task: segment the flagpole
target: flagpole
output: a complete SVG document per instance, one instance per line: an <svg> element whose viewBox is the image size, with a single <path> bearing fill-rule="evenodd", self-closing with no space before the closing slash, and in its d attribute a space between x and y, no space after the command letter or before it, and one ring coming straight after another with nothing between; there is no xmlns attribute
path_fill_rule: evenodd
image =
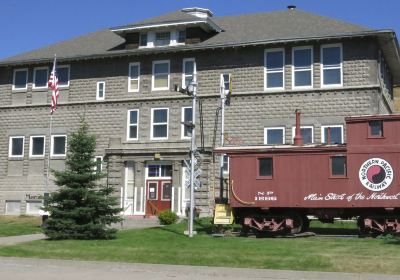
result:
<svg viewBox="0 0 400 280"><path fill-rule="evenodd" d="M48 193L49 191L49 178L50 162L51 148L51 144L52 126L52 118L53 114L51 112L50 116L49 131L49 149L47 161L46 179L46 182L45 193Z"/></svg>
<svg viewBox="0 0 400 280"><path fill-rule="evenodd" d="M51 161L51 146L52 128L52 124L53 114L56 109L58 96L58 83L56 73L56 53L54 57L53 67L48 84L48 85L52 91L51 100L50 112L49 131L49 139L48 143L49 143L48 147L49 147L48 151L47 160L47 165L45 177L45 186L44 199L49 195L49 177ZM44 200L44 203L46 204L46 200Z"/></svg>

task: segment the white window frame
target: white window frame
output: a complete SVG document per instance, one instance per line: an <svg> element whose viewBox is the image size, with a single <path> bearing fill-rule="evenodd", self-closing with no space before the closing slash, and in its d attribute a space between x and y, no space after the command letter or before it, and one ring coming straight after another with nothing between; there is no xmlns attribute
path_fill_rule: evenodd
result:
<svg viewBox="0 0 400 280"><path fill-rule="evenodd" d="M182 88L186 88L185 81L187 76L191 76L193 77L197 74L196 63L195 58L185 58L184 60L183 58L183 63L182 70L183 68L182 75ZM192 61L194 63L193 72L191 75L186 75L186 62L190 62Z"/></svg>
<svg viewBox="0 0 400 280"><path fill-rule="evenodd" d="M320 68L321 84L321 88L344 87L343 86L343 47L341 43L336 43L338 44L324 44L320 46ZM340 66L324 66L323 57L323 49L326 48L330 48L333 47L339 47L340 49ZM341 83L339 84L333 84L325 85L324 82L324 70L328 70L331 69L339 69L340 71L340 77Z"/></svg>
<svg viewBox="0 0 400 280"><path fill-rule="evenodd" d="M169 90L170 88L170 60L160 60L156 61L153 61L152 64L152 91L156 91ZM166 64L164 63L168 63L168 78L167 83L168 83L167 87L163 87L157 88L154 87L155 77L155 65L158 64ZM161 74L165 74L167 73L163 73Z"/></svg>
<svg viewBox="0 0 400 280"><path fill-rule="evenodd" d="M134 140L138 140L139 138L139 109L129 109L127 113L127 138L126 136L127 141ZM130 119L130 112L133 112L131 111L136 111L137 113L137 123L135 124L131 124ZM135 138L131 138L129 137L130 133L129 134L131 126L136 126L137 132L137 137Z"/></svg>
<svg viewBox="0 0 400 280"><path fill-rule="evenodd" d="M293 47L292 50L292 88L295 89L309 89L313 88L314 83L313 85L314 80L313 75L314 69L313 71L314 66L313 63L314 59L313 46L303 46L299 47ZM310 49L311 51L311 61L310 68L298 69L296 71L295 67L294 62L295 61L294 54L296 50L304 50L306 49ZM295 86L295 72L310 71L311 69L311 74L310 72L311 78L311 85L303 86Z"/></svg>
<svg viewBox="0 0 400 280"><path fill-rule="evenodd" d="M168 139L169 131L169 108L168 108L162 107L164 108L151 108L151 123L150 136L150 140L166 140ZM154 125L156 124L154 124L153 120L154 116L154 111L156 110L167 110L167 121L162 123L157 123L156 125L162 125L166 124L167 128L167 133L166 137L153 137Z"/></svg>
<svg viewBox="0 0 400 280"><path fill-rule="evenodd" d="M68 68L68 81L67 85L63 85L59 84L59 88L68 88L70 85L70 79L71 81L70 74L70 65L57 65L56 67L57 69L64 68Z"/></svg>
<svg viewBox="0 0 400 280"><path fill-rule="evenodd" d="M33 79L32 86L33 84L32 88L35 89L47 89L48 87L47 82L46 80L46 84L45 86L37 87L36 84L36 71L39 70L46 70L46 77L49 78L49 71L48 67L35 67L33 71Z"/></svg>
<svg viewBox="0 0 400 280"><path fill-rule="evenodd" d="M29 74L28 68L21 68L17 69L14 69L13 74L13 78L12 91L27 91L28 86L28 82ZM26 72L26 80L25 87L23 88L16 88L15 85L16 76L16 72L22 72L22 71Z"/></svg>
<svg viewBox="0 0 400 280"><path fill-rule="evenodd" d="M44 135L33 135L35 136L30 136L29 153L29 157L32 158L43 158L45 156L45 152L46 148L45 149L46 143L46 136ZM33 138L43 138L44 143L43 148L43 153L39 155L34 155L32 154L33 150Z"/></svg>
<svg viewBox="0 0 400 280"><path fill-rule="evenodd" d="M12 158L22 158L24 157L25 149L24 151L25 141L25 136L10 136L9 139L9 157ZM21 138L23 139L22 148L22 155L12 155L12 139L18 139L16 138Z"/></svg>
<svg viewBox="0 0 400 280"><path fill-rule="evenodd" d="M50 152L51 157L65 157L67 152L67 135L65 134L53 134L55 135L51 135L51 139ZM65 153L63 154L55 154L53 153L54 147L54 137L63 137L61 136L65 137Z"/></svg>
<svg viewBox="0 0 400 280"><path fill-rule="evenodd" d="M329 128L329 127L333 128L338 127L341 129L341 143L344 143L344 129L343 125L322 125L321 128L321 143L325 143L327 135L325 135L325 128Z"/></svg>
<svg viewBox="0 0 400 280"><path fill-rule="evenodd" d="M221 73L220 78L220 85L224 85L224 92L223 92L225 95L229 93L229 86L228 89L225 89L225 82L224 75L228 75L228 84L231 80L231 73Z"/></svg>
<svg viewBox="0 0 400 280"><path fill-rule="evenodd" d="M5 214L8 215L20 215L21 213L21 200L5 200ZM19 203L19 205L20 207L18 212L16 213L11 212L11 213L9 212L8 207L8 203L13 203L11 202Z"/></svg>
<svg viewBox="0 0 400 280"><path fill-rule="evenodd" d="M97 172L101 173L103 170L103 156L95 156L93 160L96 164L93 168L95 172ZM97 170L97 159L100 159L100 171Z"/></svg>
<svg viewBox="0 0 400 280"><path fill-rule="evenodd" d="M161 31L162 30L158 31L155 31L154 34L154 47L166 47L171 45L172 37L172 32L169 30ZM162 45L157 45L157 34L159 34L160 33L169 33L169 37L168 44Z"/></svg>
<svg viewBox="0 0 400 280"><path fill-rule="evenodd" d="M140 62L131 62L130 64L129 62L129 66L128 87L128 92L139 92L140 88L140 70ZM133 66L137 66L138 68L138 75L137 79L132 79L131 76L131 67ZM132 89L131 86L131 80L137 80L138 82L138 88L136 89Z"/></svg>
<svg viewBox="0 0 400 280"><path fill-rule="evenodd" d="M97 81L96 94L96 100L101 101L105 100L105 85L106 85L105 81L99 81L98 83ZM100 84L103 84L103 95L104 96L100 97L99 93L100 95Z"/></svg>
<svg viewBox="0 0 400 280"><path fill-rule="evenodd" d="M277 126L275 127L265 127L264 130L264 144L269 145L281 145L285 144L285 127L283 126ZM270 130L281 130L283 131L282 136L282 143L280 144L268 144L267 141L267 132Z"/></svg>
<svg viewBox="0 0 400 280"><path fill-rule="evenodd" d="M313 144L315 142L314 137L314 126L300 126L300 129L305 128L311 128L312 133L311 137L312 135L312 142L308 144ZM295 131L296 127L294 125L292 128L292 140L291 138L292 143L294 143Z"/></svg>
<svg viewBox="0 0 400 280"><path fill-rule="evenodd" d="M184 106L186 107L182 107L181 114L181 122L182 122L186 121L184 119L185 113L185 109L193 109L192 106ZM187 136L184 135L184 129L185 125L183 124L181 124L181 139L186 139L184 140L191 139L191 137ZM193 111L192 112L193 114Z"/></svg>
<svg viewBox="0 0 400 280"><path fill-rule="evenodd" d="M227 170L224 169L222 165L223 173L224 174L226 175L229 174L229 169L230 159L228 155L227 154L223 154L222 156L223 160L223 164L225 162L224 158L227 157Z"/></svg>
<svg viewBox="0 0 400 280"><path fill-rule="evenodd" d="M264 52L264 90L267 91L280 91L285 89L285 49L283 48L274 48L272 49L266 49ZM268 70L267 67L267 53L272 52L278 52L276 51L280 51L283 53L282 70L278 70L272 69L274 70ZM267 79L268 72L269 73L282 73L282 87L278 87L268 88Z"/></svg>
<svg viewBox="0 0 400 280"><path fill-rule="evenodd" d="M32 203L37 203L42 205L43 207L43 205L42 201L38 200L27 200L26 203L26 214L33 215L40 215L40 210L37 212L32 211L31 207L30 207Z"/></svg>

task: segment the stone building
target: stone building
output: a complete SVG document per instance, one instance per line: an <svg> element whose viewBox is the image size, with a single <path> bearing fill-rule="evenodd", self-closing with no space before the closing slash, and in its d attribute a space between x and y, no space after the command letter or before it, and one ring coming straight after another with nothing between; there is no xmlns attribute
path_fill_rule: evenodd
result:
<svg viewBox="0 0 400 280"><path fill-rule="evenodd" d="M291 144L294 134L294 110L302 110L302 133L306 143L326 143L328 126L334 143L345 143L344 117L352 115L391 113L394 109L392 87L399 82L400 70L398 41L393 30L376 30L301 11L292 7L287 10L265 13L220 17L215 17L208 9L190 8L135 23L99 31L9 58L0 61L0 214L37 214L44 194L55 189L52 179L46 187L46 177L48 166L53 169L64 169L68 135L77 129L80 117L84 116L97 140L96 159L107 177L103 183L113 185L126 215L151 215L162 209L170 209L184 216L189 192L185 185L185 160L189 159L190 133L181 123L192 118L191 97L174 91L175 84L185 88L196 74L198 83L197 91L199 100L196 131L200 153L202 185L195 192L195 202L202 215L210 215L219 187L218 165L212 155L212 147L220 145L221 112L220 85L227 91L231 80L232 94L230 104L225 110L225 145L261 145ZM46 85L55 53L60 87L59 107L53 116L51 136L49 134L49 108L51 92Z"/></svg>

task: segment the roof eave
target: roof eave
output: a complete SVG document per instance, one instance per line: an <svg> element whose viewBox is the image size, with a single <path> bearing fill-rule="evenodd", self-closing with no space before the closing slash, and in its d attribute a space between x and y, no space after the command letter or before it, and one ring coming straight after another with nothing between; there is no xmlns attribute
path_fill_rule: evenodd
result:
<svg viewBox="0 0 400 280"><path fill-rule="evenodd" d="M89 55L84 55L69 57L58 57L58 61L63 62L68 61L93 59L125 56L156 53L162 53L186 51L216 49L221 48L254 46L284 43L325 40L336 39L362 37L368 37L380 35L383 36L385 33L392 34L393 30L370 30L372 31L355 32L331 35L318 36L291 38L285 38L265 40L260 40L244 42L239 42L214 44L186 45L170 47L154 48L127 50L110 53L105 53ZM0 61L0 66L8 66L43 63L52 61L54 59L49 57L44 59L33 59L17 61ZM398 49L396 54L399 54Z"/></svg>
<svg viewBox="0 0 400 280"><path fill-rule="evenodd" d="M134 26L123 26L110 29L110 31L111 31L119 35L126 33L137 32L138 32L157 29L166 27L185 26L193 26L200 25L207 30L213 30L211 31L221 32L222 30L219 26L212 21L205 19L199 19L201 20L181 21L177 21L165 23L157 23L144 25Z"/></svg>

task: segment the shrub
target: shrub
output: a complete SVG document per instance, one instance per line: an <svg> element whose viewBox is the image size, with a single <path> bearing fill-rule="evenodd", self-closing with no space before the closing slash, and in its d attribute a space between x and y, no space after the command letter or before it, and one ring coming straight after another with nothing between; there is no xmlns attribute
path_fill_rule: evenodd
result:
<svg viewBox="0 0 400 280"><path fill-rule="evenodd" d="M169 210L167 210L159 213L158 218L160 224L163 225L168 225L173 224L177 221L178 217L175 213Z"/></svg>

